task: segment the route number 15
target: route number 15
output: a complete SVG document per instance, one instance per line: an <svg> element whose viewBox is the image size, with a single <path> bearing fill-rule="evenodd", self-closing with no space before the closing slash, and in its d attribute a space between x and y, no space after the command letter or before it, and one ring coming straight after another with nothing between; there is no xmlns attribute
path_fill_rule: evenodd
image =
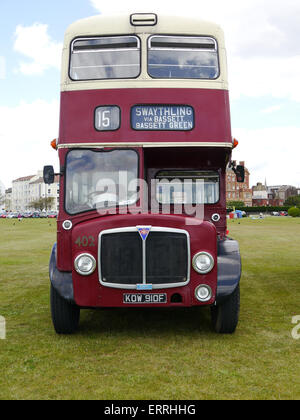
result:
<svg viewBox="0 0 300 420"><path fill-rule="evenodd" d="M95 109L95 129L98 131L111 131L118 130L120 127L120 108L117 106L102 106Z"/></svg>

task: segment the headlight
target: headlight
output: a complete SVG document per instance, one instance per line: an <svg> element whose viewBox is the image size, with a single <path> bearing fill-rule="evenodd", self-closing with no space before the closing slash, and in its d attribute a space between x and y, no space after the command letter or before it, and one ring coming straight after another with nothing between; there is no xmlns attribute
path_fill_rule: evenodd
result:
<svg viewBox="0 0 300 420"><path fill-rule="evenodd" d="M211 288L207 285L201 285L197 287L195 291L195 295L198 300L202 302L208 302L212 297L212 292Z"/></svg>
<svg viewBox="0 0 300 420"><path fill-rule="evenodd" d="M96 265L96 261L94 257L92 255L88 254L80 254L75 260L74 265L75 269L80 275L87 276L91 274L95 271Z"/></svg>
<svg viewBox="0 0 300 420"><path fill-rule="evenodd" d="M214 265L214 259L211 254L210 254L206 252L199 252L194 256L193 261L193 267L195 271L201 274L206 274L210 272L213 269Z"/></svg>

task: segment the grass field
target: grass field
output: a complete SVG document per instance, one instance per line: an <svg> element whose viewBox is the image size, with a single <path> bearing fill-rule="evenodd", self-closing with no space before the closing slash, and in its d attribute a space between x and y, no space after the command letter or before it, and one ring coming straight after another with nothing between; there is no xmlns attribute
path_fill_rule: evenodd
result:
<svg viewBox="0 0 300 420"><path fill-rule="evenodd" d="M7 340L0 340L0 399L197 399L300 399L300 340L292 339L292 317L300 314L300 219L270 218L263 220L243 219L229 222L230 235L240 242L243 264L243 274L241 286L241 314L239 328L234 336L218 336L211 330L209 309L152 310L82 311L80 331L74 336L55 336L50 317L49 296L48 261L52 245L55 240L55 222L46 220L0 220L0 314L6 318L7 328Z"/></svg>

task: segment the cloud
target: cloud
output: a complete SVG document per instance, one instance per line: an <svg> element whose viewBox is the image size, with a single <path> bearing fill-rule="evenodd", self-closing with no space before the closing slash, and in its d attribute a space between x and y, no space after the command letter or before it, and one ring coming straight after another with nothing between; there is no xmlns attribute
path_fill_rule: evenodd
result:
<svg viewBox="0 0 300 420"><path fill-rule="evenodd" d="M251 97L256 97L271 96L277 98L286 98L295 101L300 102L300 87L299 80L300 56L290 57L284 59L276 57L264 58L243 58L235 56L228 57L229 77L229 86L232 99L237 99L244 95Z"/></svg>
<svg viewBox="0 0 300 420"><path fill-rule="evenodd" d="M300 27L299 23L300 9L300 0L244 0L215 0L211 2L196 0L169 0L151 0L151 10L177 15L187 15L194 16L219 23L224 28L227 48L231 99L238 99L243 95L254 97L270 96L280 98L285 98L300 102L300 86L299 79L300 57ZM129 13L133 11L144 11L149 12L149 6L142 8L140 0L113 0L106 2L99 0L90 0L94 8L103 14L121 11Z"/></svg>
<svg viewBox="0 0 300 420"><path fill-rule="evenodd" d="M58 136L59 109L59 105L58 101L47 102L42 100L37 100L31 103L21 102L17 107L8 107L4 106L0 107L1 122L0 129L0 142L1 146L0 163L0 179L7 187L11 186L12 180L23 176L31 175L42 169L44 165L52 164L57 168L58 160L57 154L50 146L50 141Z"/></svg>
<svg viewBox="0 0 300 420"><path fill-rule="evenodd" d="M245 161L246 165L250 171L250 178L251 186L259 182L264 182L266 178L268 185L275 185L290 184L296 186L300 186L299 160L300 150L300 127L291 127L277 127L251 130L240 128L234 129L234 135L239 141L239 146L233 152L233 159Z"/></svg>
<svg viewBox="0 0 300 420"><path fill-rule="evenodd" d="M278 111L282 109L282 106L278 105L274 105L276 106L272 106L261 110L261 113L264 114L270 114Z"/></svg>
<svg viewBox="0 0 300 420"><path fill-rule="evenodd" d="M27 57L29 61L23 61L19 63L18 71L26 75L34 75L41 74L46 70L50 68L59 69L61 64L61 58L62 44L52 40L48 33L48 25L36 23L31 26L26 26L18 25L15 32L14 50L19 53Z"/></svg>

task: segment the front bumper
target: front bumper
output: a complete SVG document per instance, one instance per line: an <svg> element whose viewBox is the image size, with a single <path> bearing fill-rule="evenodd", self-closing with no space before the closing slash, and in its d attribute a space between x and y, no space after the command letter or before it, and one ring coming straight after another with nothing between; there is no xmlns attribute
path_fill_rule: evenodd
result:
<svg viewBox="0 0 300 420"><path fill-rule="evenodd" d="M216 294L213 300L218 304L225 300L233 293L240 283L241 273L241 260L238 242L231 239L227 238L218 242L217 271L217 283ZM56 243L52 250L49 269L50 280L53 286L62 298L72 303L81 304L75 301L74 292L74 284L72 272L62 272L57 269L56 260ZM127 306L123 304L123 295L127 290L117 289L103 288L101 292L97 294L96 298L89 302L81 306L88 307L114 307ZM184 287L175 287L171 289L166 289L167 297L170 306L193 306L194 288L189 284ZM180 303L175 297L181 296ZM154 303L152 306L156 306Z"/></svg>

